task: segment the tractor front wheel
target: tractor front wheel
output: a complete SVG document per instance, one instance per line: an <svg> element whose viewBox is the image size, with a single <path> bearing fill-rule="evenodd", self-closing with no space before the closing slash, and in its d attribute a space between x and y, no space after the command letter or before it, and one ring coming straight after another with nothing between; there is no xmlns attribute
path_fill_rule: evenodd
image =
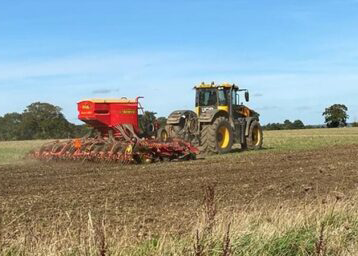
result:
<svg viewBox="0 0 358 256"><path fill-rule="evenodd" d="M213 123L204 125L203 126L201 134L201 147L203 152L207 154L213 154L217 153L222 154L230 152L233 144L233 131L231 126L227 118L223 117L218 117Z"/></svg>
<svg viewBox="0 0 358 256"><path fill-rule="evenodd" d="M164 128L160 128L159 130L158 128L157 135L157 139L161 142L167 142L169 138L169 135L166 129Z"/></svg>

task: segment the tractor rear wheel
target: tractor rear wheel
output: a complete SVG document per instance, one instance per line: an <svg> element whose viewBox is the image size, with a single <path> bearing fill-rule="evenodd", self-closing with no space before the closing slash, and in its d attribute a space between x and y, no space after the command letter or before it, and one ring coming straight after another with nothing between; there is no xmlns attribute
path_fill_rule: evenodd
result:
<svg viewBox="0 0 358 256"><path fill-rule="evenodd" d="M203 126L201 133L201 144L202 152L209 154L213 154L217 153L222 154L230 152L233 144L233 131L231 126L227 118L223 117L218 117L213 123L209 124Z"/></svg>
<svg viewBox="0 0 358 256"><path fill-rule="evenodd" d="M249 134L247 138L246 139L246 143L245 145L247 148L252 150L261 149L263 144L263 132L261 127L258 121L257 122L256 120L252 122L249 129Z"/></svg>
<svg viewBox="0 0 358 256"><path fill-rule="evenodd" d="M180 124L177 124L173 125L167 125L167 129L168 133L171 138L181 138L182 136L183 131L182 131L184 128L185 127Z"/></svg>

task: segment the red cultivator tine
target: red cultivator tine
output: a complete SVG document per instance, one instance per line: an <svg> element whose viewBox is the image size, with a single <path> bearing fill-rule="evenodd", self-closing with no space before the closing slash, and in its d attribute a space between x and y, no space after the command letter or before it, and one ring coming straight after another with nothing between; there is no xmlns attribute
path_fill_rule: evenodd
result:
<svg viewBox="0 0 358 256"><path fill-rule="evenodd" d="M55 160L59 159L64 160L72 160L104 162L116 162L124 164L139 163L148 163L160 161L175 160L187 160L194 159L197 152L193 147L182 141L178 140L166 143L161 143L155 140L140 140L136 143L124 141L117 141L90 139L82 140L80 144L77 140L70 140L62 142L58 142L42 147L39 151L35 151L30 155L36 159L47 160Z"/></svg>
<svg viewBox="0 0 358 256"><path fill-rule="evenodd" d="M84 161L109 162L116 162L124 164L157 162L158 161L180 159L190 159L197 153L197 149L185 142L180 140L175 140L165 143L152 139L148 139L153 135L140 137L138 134L142 134L139 128L138 119L138 115L139 103L138 98L135 100L121 99L108 102L105 100L91 100L83 101L78 103L79 119L94 127L99 133L95 136L85 136L84 138L64 141L57 141L45 144L37 151L32 152L30 155L36 159L47 160L61 160ZM156 125L152 124L153 128Z"/></svg>

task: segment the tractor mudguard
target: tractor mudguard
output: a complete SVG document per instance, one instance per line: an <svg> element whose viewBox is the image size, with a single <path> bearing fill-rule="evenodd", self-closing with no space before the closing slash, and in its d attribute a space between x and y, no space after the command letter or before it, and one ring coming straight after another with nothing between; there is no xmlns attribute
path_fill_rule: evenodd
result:
<svg viewBox="0 0 358 256"><path fill-rule="evenodd" d="M213 109L215 110L204 112L206 113L201 113L201 115L199 117L199 122L202 123L210 123L218 117L221 116L223 116L229 119L229 116L227 112L223 110Z"/></svg>
<svg viewBox="0 0 358 256"><path fill-rule="evenodd" d="M245 136L248 136L249 134L249 130L252 122L256 120L257 121L259 121L259 118L257 117L247 117L246 119L245 117L246 123Z"/></svg>
<svg viewBox="0 0 358 256"><path fill-rule="evenodd" d="M196 115L195 112L194 112L190 110L177 110L173 112L169 115L169 116L167 120L167 124L171 125L178 124L179 124L182 118L187 116L191 113L194 113L192 114Z"/></svg>

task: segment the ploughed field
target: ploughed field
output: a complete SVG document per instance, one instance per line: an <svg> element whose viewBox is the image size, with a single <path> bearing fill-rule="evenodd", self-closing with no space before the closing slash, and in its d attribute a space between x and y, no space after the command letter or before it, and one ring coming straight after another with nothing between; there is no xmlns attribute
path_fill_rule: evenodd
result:
<svg viewBox="0 0 358 256"><path fill-rule="evenodd" d="M352 199L357 194L358 182L358 128L344 128L342 129L325 129L264 132L264 150L241 152L237 148L230 154L205 157L200 157L195 161L123 166L124 165L68 162L39 162L24 158L26 151L41 144L39 141L27 142L0 142L0 214L1 246L41 254L63 250L61 239L70 239L73 243L74 251L82 254L87 244L87 250L97 250L96 234L97 226L105 226L106 234L111 234L106 243L115 247L116 241L122 240L121 248L165 235L172 237L191 237L203 215L208 214L208 207L216 208L214 219L221 214L227 213L251 215L271 209L273 213L276 209L297 209L309 205L325 204L335 200L347 203L356 202ZM204 197L209 187L214 191L213 203L208 202L208 196ZM140 255L167 253L150 250ZM87 241L91 235L91 226L94 230L93 243ZM255 251L243 251L240 255L251 254ZM120 250L108 249L120 255ZM318 250L317 243L313 243L314 250ZM292 210L290 217L298 212Z"/></svg>

